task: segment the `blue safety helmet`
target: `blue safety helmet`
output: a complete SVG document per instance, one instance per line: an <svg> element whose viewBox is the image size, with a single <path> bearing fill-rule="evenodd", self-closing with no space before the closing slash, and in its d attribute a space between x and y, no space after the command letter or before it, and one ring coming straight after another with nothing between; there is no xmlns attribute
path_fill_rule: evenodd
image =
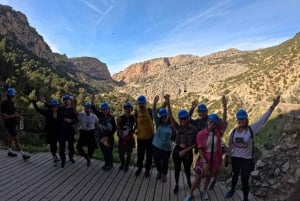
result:
<svg viewBox="0 0 300 201"><path fill-rule="evenodd" d="M123 104L123 108L124 108L128 107L133 108L132 104L130 102L126 102Z"/></svg>
<svg viewBox="0 0 300 201"><path fill-rule="evenodd" d="M198 111L208 111L207 106L204 104L199 104L198 107Z"/></svg>
<svg viewBox="0 0 300 201"><path fill-rule="evenodd" d="M213 114L208 115L208 120L215 122L217 124L221 123L220 122L220 119L217 114L211 113Z"/></svg>
<svg viewBox="0 0 300 201"><path fill-rule="evenodd" d="M50 102L50 106L58 106L59 105L59 101L56 99L52 99Z"/></svg>
<svg viewBox="0 0 300 201"><path fill-rule="evenodd" d="M247 119L248 117L248 116L247 112L243 109L239 109L236 114L236 119Z"/></svg>
<svg viewBox="0 0 300 201"><path fill-rule="evenodd" d="M186 110L183 109L179 111L178 116L179 119L185 118L189 117L189 112Z"/></svg>
<svg viewBox="0 0 300 201"><path fill-rule="evenodd" d="M100 106L100 108L101 110L108 109L110 108L108 103L106 102L102 102Z"/></svg>
<svg viewBox="0 0 300 201"><path fill-rule="evenodd" d="M146 104L146 97L142 95L137 98L137 103L140 104Z"/></svg>
<svg viewBox="0 0 300 201"><path fill-rule="evenodd" d="M91 108L92 106L92 104L90 103L85 103L84 106L86 108Z"/></svg>
<svg viewBox="0 0 300 201"><path fill-rule="evenodd" d="M15 96L15 92L14 88L8 88L7 91L7 95L10 96Z"/></svg>
<svg viewBox="0 0 300 201"><path fill-rule="evenodd" d="M163 107L159 109L159 117L162 118L163 118L168 116L168 112L166 108Z"/></svg>
<svg viewBox="0 0 300 201"><path fill-rule="evenodd" d="M71 96L67 94L66 93L63 97L63 101L66 100L71 100Z"/></svg>

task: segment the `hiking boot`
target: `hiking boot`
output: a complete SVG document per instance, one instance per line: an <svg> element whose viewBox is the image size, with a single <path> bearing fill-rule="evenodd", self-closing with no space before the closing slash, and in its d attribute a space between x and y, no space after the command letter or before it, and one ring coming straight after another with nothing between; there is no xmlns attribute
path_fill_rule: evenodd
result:
<svg viewBox="0 0 300 201"><path fill-rule="evenodd" d="M72 158L68 159L74 164L75 164L75 160Z"/></svg>
<svg viewBox="0 0 300 201"><path fill-rule="evenodd" d="M176 184L173 190L174 194L177 194L179 189L179 186L177 185Z"/></svg>
<svg viewBox="0 0 300 201"><path fill-rule="evenodd" d="M124 171L125 173L128 172L129 167L127 166L129 165L125 165Z"/></svg>
<svg viewBox="0 0 300 201"><path fill-rule="evenodd" d="M144 178L149 178L150 176L150 170L146 170L144 176L146 177Z"/></svg>
<svg viewBox="0 0 300 201"><path fill-rule="evenodd" d="M234 190L231 189L231 190L226 193L225 196L227 198L229 198L233 196L234 194Z"/></svg>
<svg viewBox="0 0 300 201"><path fill-rule="evenodd" d="M16 157L18 155L16 153L12 152L8 152L8 156L11 157Z"/></svg>
<svg viewBox="0 0 300 201"><path fill-rule="evenodd" d="M24 160L26 160L30 158L32 156L25 154L22 156Z"/></svg>
<svg viewBox="0 0 300 201"><path fill-rule="evenodd" d="M124 168L124 164L121 164L119 167L119 171L123 169Z"/></svg>
<svg viewBox="0 0 300 201"><path fill-rule="evenodd" d="M214 186L216 182L216 180L213 180L209 186L209 190L213 190L214 188Z"/></svg>
<svg viewBox="0 0 300 201"><path fill-rule="evenodd" d="M209 200L209 196L207 190L204 190L203 192L202 199L205 200Z"/></svg>
<svg viewBox="0 0 300 201"><path fill-rule="evenodd" d="M136 172L135 171L135 176L137 176L141 173L142 169L143 168L138 168Z"/></svg>
<svg viewBox="0 0 300 201"><path fill-rule="evenodd" d="M193 198L193 196L191 195L187 195L184 200L185 201L191 201Z"/></svg>
<svg viewBox="0 0 300 201"><path fill-rule="evenodd" d="M111 165L104 165L102 168L103 170L108 171L112 169L114 167Z"/></svg>
<svg viewBox="0 0 300 201"><path fill-rule="evenodd" d="M54 156L53 163L54 161L54 167L57 167L59 159L58 160L57 156Z"/></svg>

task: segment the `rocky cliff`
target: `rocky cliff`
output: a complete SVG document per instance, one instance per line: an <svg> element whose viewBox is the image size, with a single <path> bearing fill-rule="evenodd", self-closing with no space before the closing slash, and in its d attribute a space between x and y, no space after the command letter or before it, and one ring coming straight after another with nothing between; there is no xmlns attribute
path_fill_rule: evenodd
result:
<svg viewBox="0 0 300 201"><path fill-rule="evenodd" d="M61 55L57 53L53 53L50 48L44 40L42 36L40 36L34 28L30 26L25 15L20 12L14 11L11 7L7 6L0 5L0 37L7 37L15 41L15 43L20 45L24 47L32 53L36 57L41 60L47 61L52 68L66 76L69 76L75 80L81 82L85 84L89 84L93 87L98 88L110 89L116 85L111 76L105 63L102 62L95 58L87 57L71 58L71 59L64 55ZM104 81L108 84L103 86L103 82ZM99 80L99 84L95 82Z"/></svg>
<svg viewBox="0 0 300 201"><path fill-rule="evenodd" d="M283 132L279 141L276 147L272 150L268 151L264 151L263 155L258 161L256 165L256 170L252 172L252 182L254 186L255 191L254 192L256 196L263 198L263 200L276 201L293 201L300 200L299 183L300 185L300 110L290 112L288 120L284 127Z"/></svg>

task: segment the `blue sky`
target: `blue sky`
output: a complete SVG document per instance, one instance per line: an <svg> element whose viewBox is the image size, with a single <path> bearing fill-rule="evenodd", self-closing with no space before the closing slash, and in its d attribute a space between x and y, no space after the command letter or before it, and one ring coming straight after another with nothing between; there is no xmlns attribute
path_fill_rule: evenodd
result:
<svg viewBox="0 0 300 201"><path fill-rule="evenodd" d="M88 56L95 57L107 64L109 71L113 74L125 69L128 65L154 58L174 56L181 54L191 54L202 56L218 51L230 48L236 48L242 50L252 50L276 45L294 36L300 29L300 0L180 0L0 0L0 4L8 5L25 14L31 26L33 26L49 45L53 51L72 57Z"/></svg>

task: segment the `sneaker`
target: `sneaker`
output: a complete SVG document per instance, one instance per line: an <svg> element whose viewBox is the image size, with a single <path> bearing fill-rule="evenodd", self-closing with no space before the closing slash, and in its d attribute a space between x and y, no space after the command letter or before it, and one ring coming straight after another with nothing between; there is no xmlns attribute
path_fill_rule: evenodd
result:
<svg viewBox="0 0 300 201"><path fill-rule="evenodd" d="M8 156L11 157L16 157L18 155L16 153L12 152L8 152Z"/></svg>
<svg viewBox="0 0 300 201"><path fill-rule="evenodd" d="M129 165L125 165L124 171L125 173L128 172L129 167L127 166Z"/></svg>
<svg viewBox="0 0 300 201"><path fill-rule="evenodd" d="M231 189L231 190L226 193L225 196L227 198L229 198L233 196L234 194L234 190Z"/></svg>
<svg viewBox="0 0 300 201"><path fill-rule="evenodd" d="M158 172L156 178L157 179L161 179L162 177L162 176L161 172Z"/></svg>
<svg viewBox="0 0 300 201"><path fill-rule="evenodd" d="M30 158L30 155L25 154L22 156L24 160L26 160Z"/></svg>
<svg viewBox="0 0 300 201"><path fill-rule="evenodd" d="M119 167L119 171L123 169L124 167L124 165L122 163Z"/></svg>
<svg viewBox="0 0 300 201"><path fill-rule="evenodd" d="M142 169L140 168L139 167L135 173L135 176L137 176L141 173Z"/></svg>
<svg viewBox="0 0 300 201"><path fill-rule="evenodd" d="M150 170L146 170L144 176L146 177L144 178L149 178L150 176Z"/></svg>
<svg viewBox="0 0 300 201"><path fill-rule="evenodd" d="M193 197L192 195L187 195L184 200L185 201L191 201Z"/></svg>
<svg viewBox="0 0 300 201"><path fill-rule="evenodd" d="M76 161L72 158L68 159L74 164L75 162Z"/></svg>
<svg viewBox="0 0 300 201"><path fill-rule="evenodd" d="M214 188L214 186L216 182L216 180L213 180L209 186L209 190L213 190Z"/></svg>
<svg viewBox="0 0 300 201"><path fill-rule="evenodd" d="M176 193L177 195L179 188L178 184L177 186L176 184L173 191L175 195Z"/></svg>
<svg viewBox="0 0 300 201"><path fill-rule="evenodd" d="M57 167L58 163L58 161L59 161L57 157L55 156L53 160L54 164L54 165L52 166Z"/></svg>
<svg viewBox="0 0 300 201"><path fill-rule="evenodd" d="M204 190L202 195L202 199L205 200L209 200L209 196L207 191L205 190Z"/></svg>

